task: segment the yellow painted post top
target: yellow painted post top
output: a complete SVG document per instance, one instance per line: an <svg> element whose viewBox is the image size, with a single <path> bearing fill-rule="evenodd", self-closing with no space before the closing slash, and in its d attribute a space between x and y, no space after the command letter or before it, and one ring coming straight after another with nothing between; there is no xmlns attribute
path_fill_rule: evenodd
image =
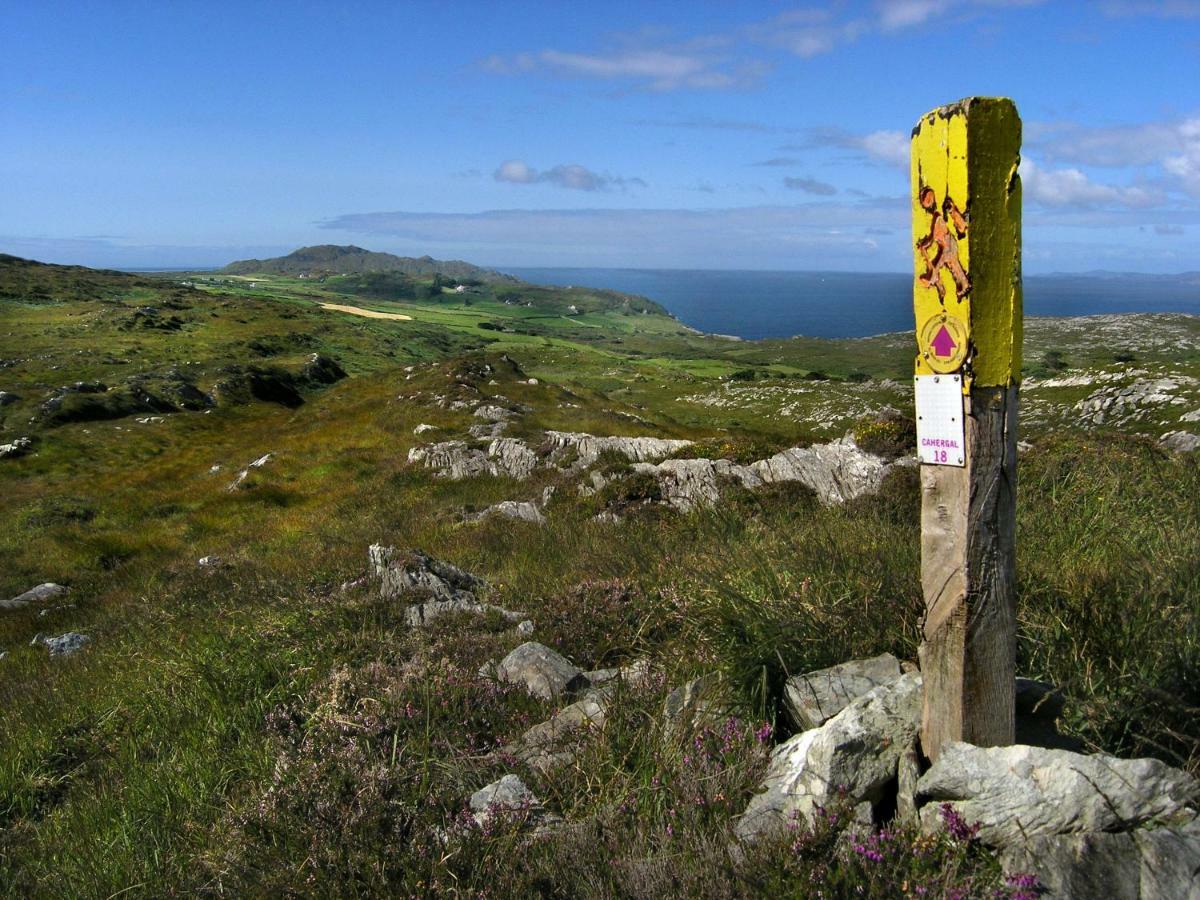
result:
<svg viewBox="0 0 1200 900"><path fill-rule="evenodd" d="M1018 173L1021 125L1014 103L1010 99L972 97L922 115L913 130L911 162L914 257L914 306L918 350L915 367L916 375L962 372L965 393L973 385L1008 386L1021 381L1022 307L1020 248L1021 222L1021 187Z"/></svg>

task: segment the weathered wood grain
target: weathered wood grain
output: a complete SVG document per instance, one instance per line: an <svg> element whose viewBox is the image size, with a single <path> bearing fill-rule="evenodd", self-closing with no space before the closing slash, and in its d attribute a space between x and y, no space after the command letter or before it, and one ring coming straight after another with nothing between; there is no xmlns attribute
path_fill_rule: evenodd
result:
<svg viewBox="0 0 1200 900"><path fill-rule="evenodd" d="M926 610L920 654L925 688L921 750L932 760L947 741L963 740L980 745L1005 745L1014 741L1015 665L1015 531L1017 414L1022 332L1020 241L1019 118L1011 101L1000 98L970 98L925 114L914 129L912 160L915 318L918 344L916 374L959 372L964 378L965 466L922 465L922 581ZM929 340L945 322L968 340L966 353L948 356Z"/></svg>

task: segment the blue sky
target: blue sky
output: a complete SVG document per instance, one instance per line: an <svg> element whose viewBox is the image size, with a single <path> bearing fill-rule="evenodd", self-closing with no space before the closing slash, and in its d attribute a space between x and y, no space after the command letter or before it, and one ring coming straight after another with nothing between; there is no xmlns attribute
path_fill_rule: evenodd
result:
<svg viewBox="0 0 1200 900"><path fill-rule="evenodd" d="M1168 271L1200 270L1200 1L887 0L803 5L740 2L578 3L32 3L3 0L0 64L0 251L56 262L119 266L219 265L239 257L275 255L309 243L348 243L404 254L459 258L496 266L594 266L901 271L909 264L907 157L911 125L929 108L972 94L1012 96L1024 117L1025 271Z"/></svg>

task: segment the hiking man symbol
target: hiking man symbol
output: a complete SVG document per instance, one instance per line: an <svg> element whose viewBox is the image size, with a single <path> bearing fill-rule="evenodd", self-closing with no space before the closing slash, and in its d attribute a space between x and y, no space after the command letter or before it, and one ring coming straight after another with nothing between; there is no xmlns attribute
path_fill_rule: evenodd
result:
<svg viewBox="0 0 1200 900"><path fill-rule="evenodd" d="M971 292L971 281L959 258L958 239L966 237L968 220L947 194L939 211L937 207L935 191L926 185L920 190L919 199L920 206L932 216L930 231L928 235L917 241L917 248L922 254L926 263L926 272L917 278L920 284L936 289L940 302L945 303L945 287L940 274L943 269L949 272L954 282L956 300L964 300Z"/></svg>

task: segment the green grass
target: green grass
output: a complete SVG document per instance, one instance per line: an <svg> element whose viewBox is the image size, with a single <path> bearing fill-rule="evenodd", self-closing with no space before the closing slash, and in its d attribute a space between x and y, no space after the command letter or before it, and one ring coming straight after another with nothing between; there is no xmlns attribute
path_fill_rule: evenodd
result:
<svg viewBox="0 0 1200 900"><path fill-rule="evenodd" d="M3 435L34 434L37 453L1 463L0 596L52 579L70 586L65 609L0 612L0 885L11 896L319 895L788 896L823 878L830 896L894 896L901 881L988 897L999 876L994 862L972 844L907 835L889 837L886 866L870 868L826 826L757 847L740 859L729 853L730 817L743 808L765 766L764 723L785 733L778 700L786 675L884 650L912 660L919 637L918 487L911 473L894 476L879 495L829 510L797 488L730 494L725 507L681 516L650 507L613 526L590 521L596 504L560 483L545 528L494 519L467 525L461 512L505 499L533 499L559 476L448 482L404 463L418 422L437 425L436 440L461 435L476 419L437 405L465 370L458 360L486 336L495 378L471 381L479 401L528 405L510 433L535 440L544 428L699 438L695 454L745 458L851 427L865 404L899 401L894 387L788 377L729 383L720 376L745 368L793 373L904 370L908 351L896 341L734 343L685 333L669 318L587 311L610 325L596 342L578 320L524 317L547 334L502 334L476 328L513 307L369 304L434 319L378 323L315 309L322 292L299 279L270 281L278 299L228 284L184 292L181 332L125 331L115 325L137 305L164 301L177 285L52 269L37 282L27 270L0 300L17 351L0 384L25 398L3 412ZM1066 728L1093 750L1155 757L1200 773L1199 464L1126 434L1041 433L1021 460L1019 494L1020 673L1060 684L1068 696ZM523 640L497 618L460 618L423 632L403 627L404 605L337 586L365 571L367 545L375 541L423 549L488 578L492 603L529 613L540 639L588 667L655 658L660 675L627 695L604 727L582 737L577 762L543 777L491 753L555 709L475 674ZM225 364L245 362L250 342L285 348L267 361L298 365L310 351L334 355L352 374L292 409L261 402L169 414L153 425L122 419L48 426L27 421L46 391L64 383L183 366L206 388ZM508 827L486 834L462 827L462 810L471 792L514 769L571 826L532 844ZM660 712L667 690L711 670L723 673L725 714L681 733L664 729ZM30 638L70 630L90 633L94 641L70 659L50 659ZM227 490L237 470L268 451L274 455L240 490ZM229 567L202 571L197 558L220 554ZM688 396L731 398L727 407L697 403Z"/></svg>

